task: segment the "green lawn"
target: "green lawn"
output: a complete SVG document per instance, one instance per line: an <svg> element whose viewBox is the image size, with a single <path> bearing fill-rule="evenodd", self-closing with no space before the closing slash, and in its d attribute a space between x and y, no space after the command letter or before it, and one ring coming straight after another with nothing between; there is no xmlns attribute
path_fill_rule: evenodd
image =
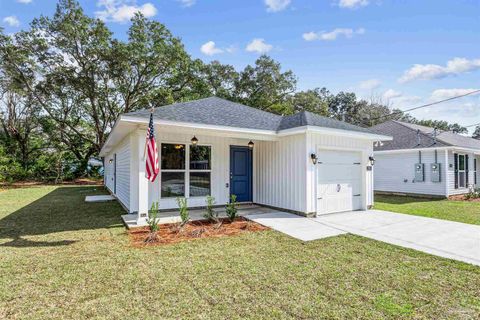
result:
<svg viewBox="0 0 480 320"><path fill-rule="evenodd" d="M85 196L101 192L93 187L56 187L49 186L0 191L0 319L58 319L63 318L144 319L177 318L216 319L265 318L269 319L346 318L380 319L387 318L478 319L480 315L480 268L350 235L304 243L273 231L251 233L234 237L198 240L168 246L137 249L129 246L124 228L120 221L121 208L116 202L87 204L82 201Z"/></svg>
<svg viewBox="0 0 480 320"><path fill-rule="evenodd" d="M375 209L383 210L402 213L442 219L460 222L480 225L480 202L454 201L443 199L428 199L411 197L382 195L375 195Z"/></svg>

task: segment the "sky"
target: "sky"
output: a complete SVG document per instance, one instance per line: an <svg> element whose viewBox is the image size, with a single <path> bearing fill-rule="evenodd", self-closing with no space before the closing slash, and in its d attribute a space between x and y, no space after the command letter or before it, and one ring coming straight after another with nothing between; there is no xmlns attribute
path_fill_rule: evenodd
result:
<svg viewBox="0 0 480 320"><path fill-rule="evenodd" d="M341 91L354 92L361 98L380 100L392 107L404 109L466 93L480 88L480 0L315 0L129 0L79 0L86 14L104 20L118 39L125 39L130 17L138 10L151 19L161 21L177 36L181 38L188 52L194 57L205 61L218 60L240 70L248 64L253 64L256 58L265 53L281 63L284 70L291 69L298 78L298 90L325 87L334 93ZM0 24L8 34L27 28L34 16L54 14L56 0L0 0ZM414 111L412 115L420 119L448 120L465 126L480 123L480 93L450 102Z"/></svg>

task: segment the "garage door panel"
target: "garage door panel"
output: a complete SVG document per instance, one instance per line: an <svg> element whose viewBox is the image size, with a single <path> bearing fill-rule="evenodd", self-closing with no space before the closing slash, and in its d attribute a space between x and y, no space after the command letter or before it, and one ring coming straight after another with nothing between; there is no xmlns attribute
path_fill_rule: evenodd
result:
<svg viewBox="0 0 480 320"><path fill-rule="evenodd" d="M362 197L361 192L362 188L361 169L360 161L361 155L359 152L329 151L320 150L319 162L317 166L317 214L321 214L346 211L357 210L361 208Z"/></svg>

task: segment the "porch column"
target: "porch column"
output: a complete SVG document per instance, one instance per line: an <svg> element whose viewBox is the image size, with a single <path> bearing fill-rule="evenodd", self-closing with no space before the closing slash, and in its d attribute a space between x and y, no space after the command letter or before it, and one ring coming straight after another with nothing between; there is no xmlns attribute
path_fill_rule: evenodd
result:
<svg viewBox="0 0 480 320"><path fill-rule="evenodd" d="M132 195L137 208L138 217L137 220L137 224L143 224L147 221L149 207L148 198L149 186L149 182L145 176L145 171L146 169L144 155L144 151L146 135L146 130L139 129L133 135L133 146L132 151L133 157L133 169L132 176L134 180L132 186Z"/></svg>

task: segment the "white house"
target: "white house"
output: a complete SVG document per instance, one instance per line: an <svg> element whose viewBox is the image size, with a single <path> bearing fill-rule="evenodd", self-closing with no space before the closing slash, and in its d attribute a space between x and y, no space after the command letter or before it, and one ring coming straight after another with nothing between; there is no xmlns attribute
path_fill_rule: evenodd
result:
<svg viewBox="0 0 480 320"><path fill-rule="evenodd" d="M391 139L384 135L373 133L369 130L307 112L302 112L289 116L280 116L219 98L213 97L199 100L156 108L154 112L154 119L156 139L159 146L160 173L155 182L151 183L145 178L144 148L150 112L146 110L124 114L120 116L101 151L105 166L105 185L129 213L139 213L139 220L144 218L152 202L159 202L160 209L176 208L176 197L187 197L189 207L200 207L205 205L205 195L213 195L218 205L228 203L230 194L236 194L239 202L249 202L285 210L303 215L312 215L344 211L367 209L373 202L373 179L371 161L373 154L373 142ZM193 136L199 141L196 145L192 145Z"/></svg>
<svg viewBox="0 0 480 320"><path fill-rule="evenodd" d="M375 145L375 168L374 189L379 192L413 194L411 195L424 195L444 197L467 193L470 188L478 185L480 174L477 170L480 159L480 141L472 138L463 136L452 132L436 130L428 127L396 121L389 121L370 128L379 134L391 135L394 140Z"/></svg>

